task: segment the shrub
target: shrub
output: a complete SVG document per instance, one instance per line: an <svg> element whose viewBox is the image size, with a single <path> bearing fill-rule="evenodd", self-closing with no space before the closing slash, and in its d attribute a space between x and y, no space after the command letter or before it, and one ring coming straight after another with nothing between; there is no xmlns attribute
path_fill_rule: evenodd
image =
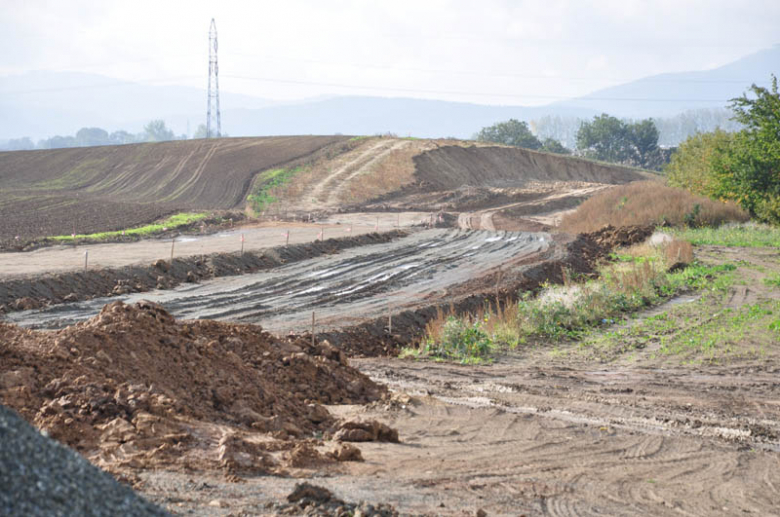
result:
<svg viewBox="0 0 780 517"><path fill-rule="evenodd" d="M444 324L438 340L431 339L431 336L427 341L425 351L434 356L446 359L454 359L464 363L480 362L487 358L492 348L493 343L489 335L482 328L482 322L478 320L470 323L450 315Z"/></svg>
<svg viewBox="0 0 780 517"><path fill-rule="evenodd" d="M560 226L560 230L571 233L579 233L595 231L608 224L617 227L632 225L717 226L728 221L745 221L749 219L749 214L734 204L717 201L693 194L683 189L670 187L658 181L642 181L616 187L604 191L585 201L574 212L564 216Z"/></svg>

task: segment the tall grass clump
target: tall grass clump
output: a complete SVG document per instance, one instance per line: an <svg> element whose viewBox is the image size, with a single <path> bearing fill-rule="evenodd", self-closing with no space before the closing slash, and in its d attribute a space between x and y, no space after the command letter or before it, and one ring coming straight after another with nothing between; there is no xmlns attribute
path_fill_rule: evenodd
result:
<svg viewBox="0 0 780 517"><path fill-rule="evenodd" d="M677 227L716 227L727 222L743 222L749 220L749 214L734 204L718 201L692 194L684 189L670 187L658 181L642 181L608 189L583 202L575 211L564 216L560 226L561 230L570 233L583 233L595 231L607 225L618 227L636 225L669 225Z"/></svg>

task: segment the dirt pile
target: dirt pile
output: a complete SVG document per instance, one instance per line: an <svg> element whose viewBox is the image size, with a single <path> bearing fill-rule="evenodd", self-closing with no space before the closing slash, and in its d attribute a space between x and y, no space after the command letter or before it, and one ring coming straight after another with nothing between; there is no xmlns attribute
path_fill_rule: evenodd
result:
<svg viewBox="0 0 780 517"><path fill-rule="evenodd" d="M415 178L422 185L421 190L445 190L456 189L463 185L502 187L521 187L530 181L583 181L616 184L622 184L649 178L649 174L633 169L616 165L609 165L582 159L510 147L456 146L443 146L423 153L413 157L416 168Z"/></svg>
<svg viewBox="0 0 780 517"><path fill-rule="evenodd" d="M120 466L137 467L166 464L195 468L219 466L229 471L273 471L277 464L272 454L296 447L289 439L307 440L317 432L324 433L338 424L321 404L365 403L379 399L387 391L348 365L344 354L326 342L315 343L298 337L276 338L256 326L207 321L177 321L158 305L144 301L131 306L118 301L105 306L97 317L56 332L35 332L0 323L0 402L13 408L52 437L80 450L97 464L109 468Z"/></svg>
<svg viewBox="0 0 780 517"><path fill-rule="evenodd" d="M637 225L617 227L610 225L606 225L597 231L589 233L582 234L584 238L591 240L606 250L611 250L617 247L626 247L643 242L649 238L655 230L654 225Z"/></svg>

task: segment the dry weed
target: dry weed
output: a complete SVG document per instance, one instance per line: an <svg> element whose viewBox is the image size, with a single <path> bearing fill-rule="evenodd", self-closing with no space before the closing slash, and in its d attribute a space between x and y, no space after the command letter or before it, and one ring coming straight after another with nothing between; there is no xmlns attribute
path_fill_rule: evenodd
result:
<svg viewBox="0 0 780 517"><path fill-rule="evenodd" d="M606 225L618 227L631 225L668 224L675 226L717 226L728 221L748 221L749 215L734 204L726 203L695 195L682 189L670 187L658 181L643 181L615 187L598 194L582 203L574 212L563 216L560 229L570 233L581 233L595 231Z"/></svg>

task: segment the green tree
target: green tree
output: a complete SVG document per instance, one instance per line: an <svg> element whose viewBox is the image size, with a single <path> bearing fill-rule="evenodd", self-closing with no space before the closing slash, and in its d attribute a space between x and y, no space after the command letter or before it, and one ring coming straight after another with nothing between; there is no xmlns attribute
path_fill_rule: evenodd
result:
<svg viewBox="0 0 780 517"><path fill-rule="evenodd" d="M694 193L716 198L719 188L715 183L715 178L713 174L713 167L716 160L720 160L720 153L729 148L733 140L733 134L717 128L714 132L696 134L687 138L672 155L670 161L664 169L670 185L684 188Z"/></svg>
<svg viewBox="0 0 780 517"><path fill-rule="evenodd" d="M130 133L126 131L122 130L112 132L109 136L111 143L120 145L125 144L136 143L136 137Z"/></svg>
<svg viewBox="0 0 780 517"><path fill-rule="evenodd" d="M107 132L100 128L81 128L76 134L76 141L79 146L88 146L105 145L111 143Z"/></svg>
<svg viewBox="0 0 780 517"><path fill-rule="evenodd" d="M144 140L150 142L156 142L172 140L174 139L174 135L173 131L167 128L164 121L160 119L149 122L144 128Z"/></svg>
<svg viewBox="0 0 780 517"><path fill-rule="evenodd" d="M625 123L605 113L599 116L595 116L592 122L583 122L577 134L577 148L586 156L600 160L618 163L627 162L631 156L629 140L629 131Z"/></svg>
<svg viewBox="0 0 780 517"><path fill-rule="evenodd" d="M780 225L780 98L777 77L772 75L771 88L766 88L752 85L750 89L751 97L746 94L731 100L731 107L735 114L735 120L744 125L745 129L735 134L732 144L718 154L713 164L717 196L736 200L741 206L759 218Z"/></svg>
<svg viewBox="0 0 780 517"><path fill-rule="evenodd" d="M650 164L658 150L659 131L652 119L647 119L627 125L629 139L629 143L631 147L632 159L633 163L644 168L649 168Z"/></svg>
<svg viewBox="0 0 780 517"><path fill-rule="evenodd" d="M567 148L560 142L552 138L547 138L542 141L542 146L540 150L551 153L569 155L572 151Z"/></svg>
<svg viewBox="0 0 780 517"><path fill-rule="evenodd" d="M583 122L577 134L577 148L585 156L600 160L617 163L623 163L643 167L655 166L659 161L659 149L658 145L659 133L652 118L634 122L626 122L606 114L594 117L593 122Z"/></svg>
<svg viewBox="0 0 780 517"><path fill-rule="evenodd" d="M476 140L484 142L490 142L537 150L542 147L542 143L534 136L526 122L513 119L504 122L500 122L488 127L483 128L476 136Z"/></svg>

